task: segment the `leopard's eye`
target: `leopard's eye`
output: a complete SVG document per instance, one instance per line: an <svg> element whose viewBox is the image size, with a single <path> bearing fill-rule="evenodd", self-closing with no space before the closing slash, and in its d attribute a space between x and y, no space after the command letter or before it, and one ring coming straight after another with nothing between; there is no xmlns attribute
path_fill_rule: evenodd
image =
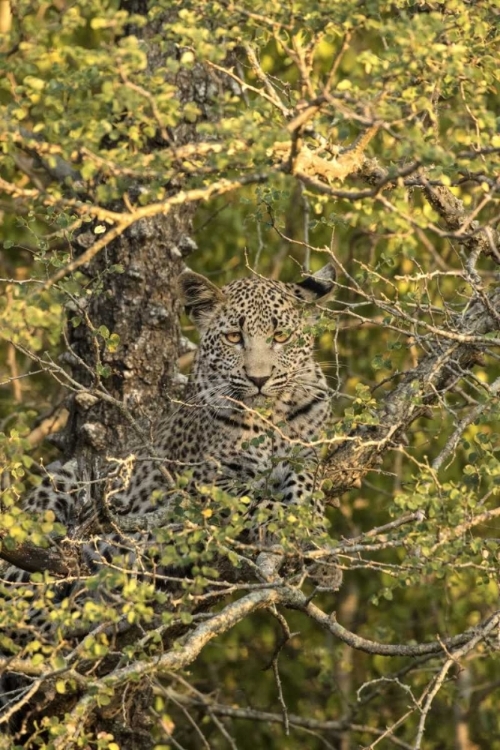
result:
<svg viewBox="0 0 500 750"><path fill-rule="evenodd" d="M229 331L231 332L224 333L224 336L227 341L232 344L237 344L241 343L243 338L241 332L237 331Z"/></svg>
<svg viewBox="0 0 500 750"><path fill-rule="evenodd" d="M291 335L291 333L287 331L283 331L279 330L274 333L273 338L274 342L281 344L284 343L290 339Z"/></svg>

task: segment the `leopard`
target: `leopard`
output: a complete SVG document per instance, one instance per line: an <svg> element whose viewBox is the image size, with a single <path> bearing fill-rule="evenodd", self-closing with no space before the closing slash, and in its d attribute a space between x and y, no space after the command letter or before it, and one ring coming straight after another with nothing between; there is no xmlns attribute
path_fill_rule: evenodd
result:
<svg viewBox="0 0 500 750"><path fill-rule="evenodd" d="M324 374L314 357L313 323L318 303L327 301L335 290L336 276L334 267L329 264L313 275L305 275L303 281L288 283L255 275L233 281L220 288L202 275L187 269L178 278L179 295L199 334L199 342L184 395L169 414L158 421L153 450L140 448L129 455L128 472L102 471L107 488L105 509L114 518L155 518L159 507L166 511L175 503L177 482L180 476L189 476L183 495L207 502L204 488L215 487L237 497L252 496L249 514L257 507L287 508L309 504L316 529L324 529L324 509L320 499L319 450L314 441L326 423L330 413L331 392ZM56 521L68 529L82 528L82 523L95 509L95 498L82 491L86 484L79 476L75 461L54 464L24 503L24 510L36 516L52 510ZM82 545L84 561L91 566L112 558L119 540L114 534L100 535L95 543ZM265 525L255 525L250 535L251 540L270 541ZM11 568L7 579L27 582L28 576Z"/></svg>
<svg viewBox="0 0 500 750"><path fill-rule="evenodd" d="M328 301L334 292L336 277L334 267L329 264L313 275L306 275L301 281L288 283L254 274L219 287L202 275L186 269L178 279L179 294L200 338L185 391L168 413L158 421L152 446L138 446L121 458L103 461L100 499L113 519L146 519L145 531L124 535L114 532L100 535L79 545L88 570L112 562L126 539L147 546L154 538L146 520L174 507L181 485L183 496L203 506L214 501L214 488L236 498L250 497L248 540L264 544L266 550L258 554L256 567L265 580L274 579L284 560L280 546L266 530L266 523L253 522L253 515L264 506L269 507L271 520L277 507L285 514L302 505L312 508L313 528L324 530L324 509L317 493L321 480L320 434L330 417L332 395L324 373L314 356L314 325L319 304ZM95 510L96 501L80 474L76 460L47 467L45 477L24 501L24 510L36 516L51 510L56 521L69 530L82 527ZM10 679L8 674L0 688L0 703L9 706L26 687L26 680ZM3 577L14 585L29 582L29 575L12 567ZM43 621L44 611L29 614L38 634L51 625ZM79 595L74 590L59 587L58 597Z"/></svg>
<svg viewBox="0 0 500 750"><path fill-rule="evenodd" d="M215 485L230 493L237 485L253 491L263 490L263 484L282 496L283 504L300 503L313 492L314 480L311 471L296 471L293 464L287 459L294 445L303 444L301 456L308 464L315 463L314 451L309 445L325 423L330 410L330 392L323 372L313 357L313 335L308 329L303 307L326 296L331 292L331 267L328 271L297 284L288 284L255 276L234 281L220 289L203 276L189 271L181 275L179 281L186 310L200 332L200 341L183 401L173 416L159 423L157 446L159 454L168 470L175 475L181 470L191 469L190 489L194 491L202 485ZM152 490L161 490L162 478L153 465L144 460L132 477L126 491L117 498L121 513L147 513L151 508L149 501Z"/></svg>
<svg viewBox="0 0 500 750"><path fill-rule="evenodd" d="M319 454L313 443L330 415L331 392L324 373L314 357L314 338L312 327L315 305L329 299L335 287L335 269L329 264L314 275L308 275L300 282L288 283L255 275L235 280L220 288L200 274L187 269L179 276L178 286L186 311L198 330L199 341L184 395L174 409L158 422L155 432L153 458L149 449L135 452L133 469L125 480L116 482L110 496L110 509L118 516L148 516L175 494L166 490L181 474L189 474L187 493L200 497L200 487L215 486L229 493L277 496L285 507L310 502L316 488ZM27 501L31 513L53 510L59 522L67 525L75 522L75 496L79 494L75 461L48 473ZM317 507L317 517L321 516L323 508Z"/></svg>

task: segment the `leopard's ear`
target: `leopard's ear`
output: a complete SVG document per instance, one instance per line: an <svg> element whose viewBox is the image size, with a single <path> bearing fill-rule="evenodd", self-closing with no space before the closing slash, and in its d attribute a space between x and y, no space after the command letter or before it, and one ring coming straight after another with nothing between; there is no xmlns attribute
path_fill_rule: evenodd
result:
<svg viewBox="0 0 500 750"><path fill-rule="evenodd" d="M180 275L178 280L180 291L185 307L187 313L198 327L202 328L206 326L211 318L213 313L217 307L225 301L225 297L221 290L206 278L204 276L188 270L184 272Z"/></svg>
<svg viewBox="0 0 500 750"><path fill-rule="evenodd" d="M293 285L296 296L303 301L313 303L313 302L324 301L332 295L335 288L336 271L333 265L329 264L322 268L313 275L306 276L304 280Z"/></svg>

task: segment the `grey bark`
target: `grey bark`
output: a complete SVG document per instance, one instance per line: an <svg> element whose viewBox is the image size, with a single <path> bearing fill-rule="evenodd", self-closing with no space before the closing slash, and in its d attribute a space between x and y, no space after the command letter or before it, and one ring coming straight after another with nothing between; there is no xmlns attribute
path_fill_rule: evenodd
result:
<svg viewBox="0 0 500 750"><path fill-rule="evenodd" d="M177 367L179 352L179 307L176 280L183 267L183 257L190 248L189 235L192 207L183 207L169 214L139 221L95 258L87 272L91 279L104 275L102 290L93 295L88 310L88 316L94 329L104 326L121 339L116 351L107 350L103 339L90 330L84 323L69 331L69 339L77 361L73 360L73 377L89 387L95 386L95 379L86 367L95 372L99 364L111 371L110 376L103 378L102 383L111 396L121 402L136 419L149 419L168 409ZM68 447L72 455L90 447L99 452L123 449L130 441L130 425L124 422L123 416L111 403L100 401L86 409L88 401L76 397L69 426ZM108 272L115 263L123 267L123 273Z"/></svg>

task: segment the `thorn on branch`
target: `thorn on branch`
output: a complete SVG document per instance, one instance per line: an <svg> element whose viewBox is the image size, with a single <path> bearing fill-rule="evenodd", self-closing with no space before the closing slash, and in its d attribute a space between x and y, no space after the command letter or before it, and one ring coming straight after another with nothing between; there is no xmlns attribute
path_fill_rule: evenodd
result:
<svg viewBox="0 0 500 750"><path fill-rule="evenodd" d="M262 671L267 671L272 667L274 662L278 657L281 651L286 644L293 636L298 635L298 633L292 633L285 618L278 611L275 606L269 608L269 610L273 616L280 624L282 631L281 638L276 645L274 652L270 660L265 667L262 668Z"/></svg>

